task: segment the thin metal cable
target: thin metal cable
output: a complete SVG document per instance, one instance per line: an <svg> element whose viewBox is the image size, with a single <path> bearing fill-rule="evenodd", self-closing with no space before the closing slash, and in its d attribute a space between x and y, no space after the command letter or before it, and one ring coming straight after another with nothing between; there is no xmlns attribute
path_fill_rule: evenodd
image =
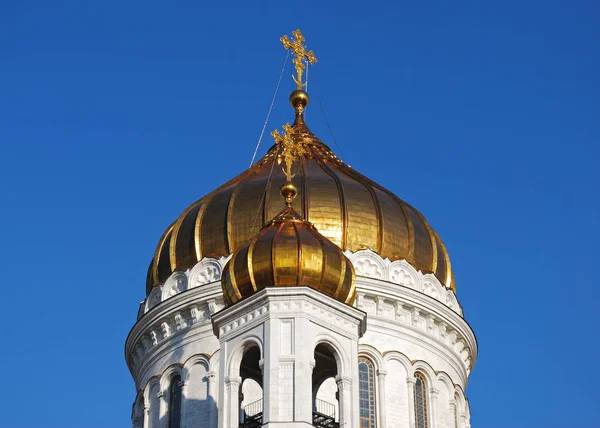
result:
<svg viewBox="0 0 600 428"><path fill-rule="evenodd" d="M339 150L341 155L345 158L345 154L343 153L342 149L339 145L336 138L332 131L331 127L324 109L322 102L320 102L321 111L322 111L325 121L330 133L333 140L336 146Z"/></svg>
<svg viewBox="0 0 600 428"><path fill-rule="evenodd" d="M305 90L308 94L308 87L309 69L310 68L309 65L310 65L307 59L306 62L306 75ZM306 111L304 111L304 118L306 118Z"/></svg>
<svg viewBox="0 0 600 428"><path fill-rule="evenodd" d="M254 230L257 221L260 214L260 209L265 199L267 190L269 187L271 177L275 164L278 160L274 159L272 165L264 191L260 202L258 206L257 213L257 214L252 225L252 230Z"/></svg>
<svg viewBox="0 0 600 428"><path fill-rule="evenodd" d="M276 98L282 79L288 60L290 53L288 49L287 53L282 70L281 71L279 78L273 98L270 106L268 112L267 116L260 134L250 165L250 168L253 164L256 156L261 142L272 111Z"/></svg>

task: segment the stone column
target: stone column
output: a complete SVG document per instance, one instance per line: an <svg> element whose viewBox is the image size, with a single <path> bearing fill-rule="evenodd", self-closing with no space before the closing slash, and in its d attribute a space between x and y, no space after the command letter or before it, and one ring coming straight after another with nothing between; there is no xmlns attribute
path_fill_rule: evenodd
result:
<svg viewBox="0 0 600 428"><path fill-rule="evenodd" d="M316 360L312 357L309 361L309 371L310 375L311 391L311 416L312 418L312 413L315 409L317 390L317 388L313 388L312 379L312 375L314 371L314 369L316 365ZM336 393L336 397L337 399L337 395ZM339 410L339 406L338 404L338 408Z"/></svg>
<svg viewBox="0 0 600 428"><path fill-rule="evenodd" d="M377 403L380 403L376 407L378 410L378 428L386 428L386 405L385 382L385 377L387 372L383 370L377 370L377 386L378 398Z"/></svg>
<svg viewBox="0 0 600 428"><path fill-rule="evenodd" d="M217 385L217 374L211 371L206 373L206 377L208 382L208 390L207 397L209 405L207 409L209 413L208 418L209 424L209 428L216 428L218 424L218 409L217 402L218 392L216 387Z"/></svg>
<svg viewBox="0 0 600 428"><path fill-rule="evenodd" d="M144 419L143 428L150 428L151 426L150 420L151 416L150 413L150 408L149 406L145 404L143 409L144 415Z"/></svg>
<svg viewBox="0 0 600 428"><path fill-rule="evenodd" d="M158 391L157 395L159 402L159 419L158 426L161 428L168 428L168 393L164 391Z"/></svg>
<svg viewBox="0 0 600 428"><path fill-rule="evenodd" d="M225 406L227 407L222 409L222 413L226 418L224 428L239 428L239 417L240 411L239 394L241 383L241 377L227 377L225 380L225 395L226 399Z"/></svg>
<svg viewBox="0 0 600 428"><path fill-rule="evenodd" d="M408 390L409 415L409 428L415 428L415 408L414 391L416 380L414 377L407 377L406 382L407 382Z"/></svg>
<svg viewBox="0 0 600 428"><path fill-rule="evenodd" d="M456 401L454 400L450 400L449 405L449 410L451 418L452 418L451 423L451 427L454 428L459 428L458 424L457 405Z"/></svg>
<svg viewBox="0 0 600 428"><path fill-rule="evenodd" d="M186 416L187 412L187 393L188 389L189 381L182 380L178 384L181 390L181 396L180 415L181 427L187 427L187 420Z"/></svg>
<svg viewBox="0 0 600 428"><path fill-rule="evenodd" d="M469 424L467 424L467 417L465 413L461 413L459 418L460 428L468 428Z"/></svg>
<svg viewBox="0 0 600 428"><path fill-rule="evenodd" d="M438 413L438 405L437 401L438 401L439 390L434 387L430 388L431 406L430 417L431 428L437 428L439 424L440 415Z"/></svg>
<svg viewBox="0 0 600 428"><path fill-rule="evenodd" d="M352 419L352 413L351 390L352 383L351 378L347 377L340 376L336 376L335 379L338 387L339 401L339 420L340 427L349 427L351 423Z"/></svg>

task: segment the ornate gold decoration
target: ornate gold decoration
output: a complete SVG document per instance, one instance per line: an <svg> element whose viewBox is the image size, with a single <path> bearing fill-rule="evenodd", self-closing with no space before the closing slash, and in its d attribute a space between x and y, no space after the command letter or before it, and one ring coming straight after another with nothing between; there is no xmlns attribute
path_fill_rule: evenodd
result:
<svg viewBox="0 0 600 428"><path fill-rule="evenodd" d="M452 272L449 254L440 238L421 213L390 191L366 177L344 163L302 123L292 126L294 139L307 153L296 161L292 172L299 192L293 205L301 217L312 223L319 232L343 250L356 251L369 248L384 258L395 260L404 259L423 273L433 272L445 287L454 290L456 286ZM175 270L185 270L194 266L204 257L226 257L255 234L281 211L284 205L279 190L288 178L277 166L281 145L275 144L264 157L250 168L220 186L185 210L159 241L148 273L147 294L156 285L162 285ZM404 181L400 180L393 185L400 190ZM400 157L397 161L411 161Z"/></svg>
<svg viewBox="0 0 600 428"><path fill-rule="evenodd" d="M294 56L293 62L295 66L297 77L291 76L297 85L297 89L301 89L306 86L306 82L303 82L303 74L306 67L305 61L311 64L315 64L317 60L312 50L307 52L304 45L305 39L299 29L292 32L292 33L296 40L290 41L287 34L280 38L286 50L291 49Z"/></svg>
<svg viewBox="0 0 600 428"><path fill-rule="evenodd" d="M302 144L296 141L294 137L294 131L289 122L282 126L284 131L281 135L277 129L270 133L276 143L280 148L280 153L278 159L279 164L283 158L285 165L284 174L289 182L296 175L292 173L292 167L294 162L306 154L306 152Z"/></svg>

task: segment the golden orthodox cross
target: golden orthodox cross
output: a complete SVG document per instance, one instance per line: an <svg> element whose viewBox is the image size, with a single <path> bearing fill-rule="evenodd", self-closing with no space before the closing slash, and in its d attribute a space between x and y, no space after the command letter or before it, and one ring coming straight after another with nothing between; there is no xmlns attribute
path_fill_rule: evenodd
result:
<svg viewBox="0 0 600 428"><path fill-rule="evenodd" d="M292 166L295 161L305 154L305 150L303 146L295 141L293 135L294 132L289 122L282 126L284 131L281 135L278 130L271 132L271 135L275 141L281 148L281 152L280 156L284 158L285 165L284 175L285 173L288 182L296 175L292 175Z"/></svg>
<svg viewBox="0 0 600 428"><path fill-rule="evenodd" d="M303 43L305 40L299 29L292 32L292 33L296 40L291 41L289 40L287 34L280 38L286 50L292 49L293 56L295 56L293 60L296 70L297 77L291 76L297 85L298 90L306 86L306 82L302 80L304 71L306 67L305 60L311 64L315 64L317 60L312 50L307 52Z"/></svg>

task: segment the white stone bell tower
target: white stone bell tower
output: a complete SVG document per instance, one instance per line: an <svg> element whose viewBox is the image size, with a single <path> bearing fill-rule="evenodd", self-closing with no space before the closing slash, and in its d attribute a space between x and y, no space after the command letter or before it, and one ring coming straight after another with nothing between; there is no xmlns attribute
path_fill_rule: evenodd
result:
<svg viewBox="0 0 600 428"><path fill-rule="evenodd" d="M303 116L309 101L303 73L308 62L316 62L313 52L305 50L303 35L297 29L293 42L283 36L284 48L293 50L298 88L289 97L296 114L293 125L284 124L284 133L272 132L276 143L260 161L188 207L162 234L149 267L145 298L126 343L125 356L138 391L132 409L133 428L470 428L470 407L466 395L468 380L478 354L477 341L457 299L454 275L447 247L422 214L388 190L348 166L309 130Z"/></svg>
<svg viewBox="0 0 600 428"><path fill-rule="evenodd" d="M339 387L340 412L339 417L340 426L358 426L358 407L352 404L358 401L358 384L352 380L358 378L358 340L365 330L366 315L362 312L307 287L266 288L242 302L216 313L212 318L215 333L220 339L221 359L219 377L225 381L219 399L223 408L218 428L238 428L240 424L239 388L242 381L239 373L250 373L253 367L259 369L263 387L262 408L262 426L274 428L312 428L314 414L313 385L319 386L322 381L314 370L317 365L322 365L321 372L336 371L335 378ZM314 351L320 347L335 360L335 367L330 367L330 361L316 361ZM254 359L244 357L255 348Z"/></svg>

